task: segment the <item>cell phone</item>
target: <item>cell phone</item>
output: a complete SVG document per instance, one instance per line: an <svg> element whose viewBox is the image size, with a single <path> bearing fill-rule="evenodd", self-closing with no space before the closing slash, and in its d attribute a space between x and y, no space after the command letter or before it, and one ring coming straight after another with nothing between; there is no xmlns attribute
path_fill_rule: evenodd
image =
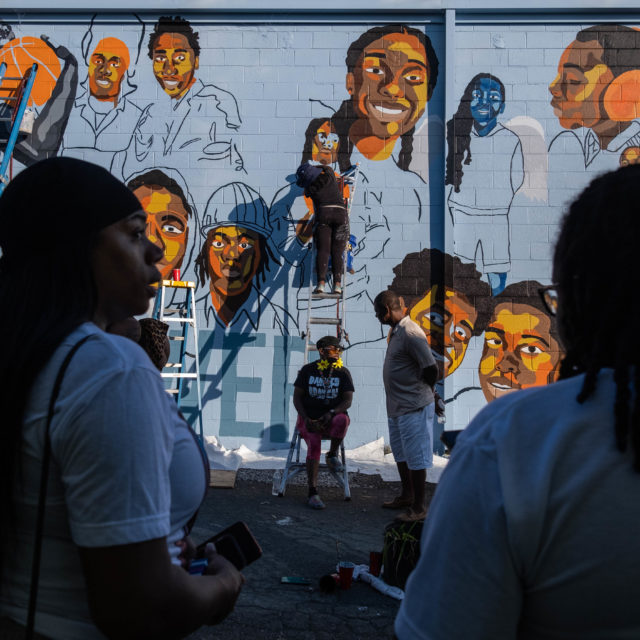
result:
<svg viewBox="0 0 640 640"><path fill-rule="evenodd" d="M204 550L207 543L211 542L215 544L217 552L228 560L239 570L241 570L248 565L262 556L262 549L245 522L239 521L197 546L196 551L196 558L200 558L204 557Z"/></svg>

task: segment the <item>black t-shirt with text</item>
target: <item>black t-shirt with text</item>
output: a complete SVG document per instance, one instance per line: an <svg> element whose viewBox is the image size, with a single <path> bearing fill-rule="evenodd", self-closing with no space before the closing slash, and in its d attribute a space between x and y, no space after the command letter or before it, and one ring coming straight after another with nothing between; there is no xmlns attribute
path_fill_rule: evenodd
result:
<svg viewBox="0 0 640 640"><path fill-rule="evenodd" d="M305 393L303 400L303 405L308 417L312 419L318 419L328 411L341 403L345 392L353 392L354 388L351 375L348 369L344 367L329 369L322 371L318 369L319 360L303 366L298 373L294 386L302 389Z"/></svg>

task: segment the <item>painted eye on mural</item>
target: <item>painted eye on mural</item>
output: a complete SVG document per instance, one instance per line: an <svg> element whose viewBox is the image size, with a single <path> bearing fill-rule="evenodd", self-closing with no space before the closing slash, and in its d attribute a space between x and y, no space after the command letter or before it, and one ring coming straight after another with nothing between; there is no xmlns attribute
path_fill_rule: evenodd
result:
<svg viewBox="0 0 640 640"><path fill-rule="evenodd" d="M530 356L534 356L543 353L543 350L539 347L535 345L531 344L521 346L520 351L525 355Z"/></svg>
<svg viewBox="0 0 640 640"><path fill-rule="evenodd" d="M408 73L404 75L405 80L406 80L411 84L422 84L425 80L424 76L420 73L414 71Z"/></svg>
<svg viewBox="0 0 640 640"><path fill-rule="evenodd" d="M183 229L175 225L170 223L167 223L162 226L162 231L168 234L177 235L181 235L184 231Z"/></svg>
<svg viewBox="0 0 640 640"><path fill-rule="evenodd" d="M239 248L245 251L253 248L253 246L250 242L246 241L241 241L239 244Z"/></svg>
<svg viewBox="0 0 640 640"><path fill-rule="evenodd" d="M182 54L174 56L173 60L177 63L181 63L185 61L186 59L186 55Z"/></svg>
<svg viewBox="0 0 640 640"><path fill-rule="evenodd" d="M468 328L463 325L456 325L453 327L452 336L453 338L465 342L469 340L471 336L471 332Z"/></svg>
<svg viewBox="0 0 640 640"><path fill-rule="evenodd" d="M502 97L500 93L496 92L492 92L489 97L492 102L502 102Z"/></svg>
<svg viewBox="0 0 640 640"><path fill-rule="evenodd" d="M218 249L222 249L225 245L225 244L222 240L214 239L211 244L213 248Z"/></svg>
<svg viewBox="0 0 640 640"><path fill-rule="evenodd" d="M443 315L439 313L431 310L428 317L431 324L441 328L444 327L444 319Z"/></svg>
<svg viewBox="0 0 640 640"><path fill-rule="evenodd" d="M167 59L165 55L159 53L154 56L154 62L159 63L164 63L166 60Z"/></svg>
<svg viewBox="0 0 640 640"><path fill-rule="evenodd" d="M368 73L375 75L379 75L382 76L384 72L383 71L380 67L376 67L370 66L369 67L365 67L364 70Z"/></svg>
<svg viewBox="0 0 640 640"><path fill-rule="evenodd" d="M471 94L471 98L474 100L478 100L482 98L482 94L481 91L477 90L473 90Z"/></svg>
<svg viewBox="0 0 640 640"><path fill-rule="evenodd" d="M491 347L496 348L502 346L503 342L499 337L495 336L496 337L485 337L485 344Z"/></svg>

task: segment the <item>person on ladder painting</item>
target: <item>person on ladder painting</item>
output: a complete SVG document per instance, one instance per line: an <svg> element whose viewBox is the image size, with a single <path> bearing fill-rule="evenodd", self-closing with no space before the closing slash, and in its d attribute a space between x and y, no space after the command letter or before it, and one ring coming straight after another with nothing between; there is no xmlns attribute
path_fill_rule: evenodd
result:
<svg viewBox="0 0 640 640"><path fill-rule="evenodd" d="M319 339L316 344L320 356L318 360L304 365L300 370L294 383L293 403L298 413L296 428L307 445L306 464L309 490L308 497L308 505L314 509L324 509L325 505L318 494L317 485L322 439L330 439L330 448L326 455L326 463L330 470L339 473L345 470L339 456L339 448L346 434L350 421L347 411L352 403L354 388L350 372L343 364L340 356L342 349L339 339L334 336L326 336Z"/></svg>

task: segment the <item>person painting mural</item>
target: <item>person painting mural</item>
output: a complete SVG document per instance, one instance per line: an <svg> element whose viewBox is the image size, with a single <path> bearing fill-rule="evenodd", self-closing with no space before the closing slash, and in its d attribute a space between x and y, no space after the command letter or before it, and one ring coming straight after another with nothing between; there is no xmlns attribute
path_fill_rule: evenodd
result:
<svg viewBox="0 0 640 640"><path fill-rule="evenodd" d="M316 251L316 270L317 284L313 294L325 294L326 277L330 256L333 281L333 294L342 294L342 280L345 258L344 254L349 235L349 224L347 207L342 190L334 172L330 167L324 165L320 166L307 163L300 165L296 173L298 186L304 188L304 195L313 201L313 233Z"/></svg>

